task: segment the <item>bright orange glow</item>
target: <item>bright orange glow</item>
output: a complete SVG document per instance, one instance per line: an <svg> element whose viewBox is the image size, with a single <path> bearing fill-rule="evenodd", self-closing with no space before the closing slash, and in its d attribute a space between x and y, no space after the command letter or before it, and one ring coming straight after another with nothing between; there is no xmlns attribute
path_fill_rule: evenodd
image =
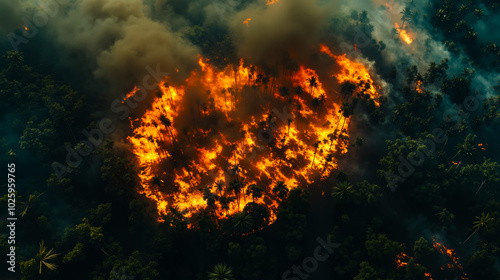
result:
<svg viewBox="0 0 500 280"><path fill-rule="evenodd" d="M244 23L248 28L249 21L251 21L251 18L247 18L243 21L243 25Z"/></svg>
<svg viewBox="0 0 500 280"><path fill-rule="evenodd" d="M229 66L223 70L216 70L207 59L199 57L200 71L194 70L183 85L170 85L167 79L160 83L159 90L150 107L140 119L131 119L133 135L128 138L138 162L141 187L139 191L156 202L159 216L167 214L172 206L189 218L204 208L211 209L220 219L241 211L246 205L254 200L247 192L251 184L256 184L263 189L263 196L255 199L255 203L266 204L270 211L269 224L275 220L280 198L272 190L278 181L283 181L289 189L304 187L318 179L324 178L338 167L337 157L347 152L349 144L348 131L350 119L339 114L340 105L326 97L337 92L333 89L326 89L315 71L303 65L292 75L273 78L266 84L255 78L261 75L254 66L244 66L243 59L237 67ZM358 83L360 74L372 83L372 79L362 64L350 61L344 56L338 56L342 70L337 79ZM186 100L195 91L202 92L197 108L187 108ZM249 115L242 115L241 110L248 103L257 101L258 107ZM234 179L244 182L238 194L227 188ZM204 195L207 191L219 197L209 206ZM320 106L312 107L310 100L316 97L323 98ZM285 85L290 88L289 97L283 96L279 89ZM307 81L316 76L317 82L314 90ZM303 94L295 96L294 89L299 86L303 88ZM232 201L223 204L220 197L234 197ZM380 95L372 88L369 95L377 99ZM285 115L283 107L291 119L283 119L280 115ZM271 142L263 142L272 131ZM224 186L218 190L215 182L221 182ZM215 118L218 126L208 123ZM192 116L192 121L186 119L186 115ZM352 75L356 71L361 73Z"/></svg>
<svg viewBox="0 0 500 280"><path fill-rule="evenodd" d="M415 86L415 90L419 93L423 93L424 89L422 85L422 81L418 80L417 79Z"/></svg>
<svg viewBox="0 0 500 280"><path fill-rule="evenodd" d="M480 147L481 150L486 150L486 147L485 146L489 145L486 143L487 144L480 143L479 142L478 147Z"/></svg>
<svg viewBox="0 0 500 280"><path fill-rule="evenodd" d="M135 93L139 90L137 86L135 86L133 90L126 94L124 98L123 98L121 102L122 104L128 99L135 95Z"/></svg>
<svg viewBox="0 0 500 280"><path fill-rule="evenodd" d="M451 261L451 263L449 263L445 266L441 266L441 270L444 270L445 267L452 270L457 270L461 272L462 274L460 279L465 280L469 279L466 274L467 273L463 272L463 268L459 261L459 257L456 256L456 254L453 249L448 248L443 244L437 241L437 240L434 236L433 239L433 246L439 253L447 256Z"/></svg>
<svg viewBox="0 0 500 280"><path fill-rule="evenodd" d="M24 28L27 32L29 29L26 25Z"/></svg>
<svg viewBox="0 0 500 280"><path fill-rule="evenodd" d="M377 98L379 95L377 91L376 86L367 68L361 63L355 62L348 59L345 54L339 55L334 55L331 51L327 46L322 44L320 47L320 51L335 59L337 63L341 66L341 72L334 75L339 83L340 84L348 81L360 86L361 93L369 94L371 98L373 98L376 105L379 105Z"/></svg>
<svg viewBox="0 0 500 280"><path fill-rule="evenodd" d="M409 260L414 258L409 256L406 253L402 252L396 256L394 263L394 265L398 268L402 268L408 265ZM431 280L433 279L431 274L427 272L425 274L426 278L427 277ZM405 243L401 244L404 248ZM414 264L418 265L420 264L416 263Z"/></svg>
<svg viewBox="0 0 500 280"><path fill-rule="evenodd" d="M272 5L280 1L278 0L267 0L266 5Z"/></svg>
<svg viewBox="0 0 500 280"><path fill-rule="evenodd" d="M408 33L405 28L405 25L404 25L400 28L398 23L394 23L394 25L401 39L407 44L412 44L413 40Z"/></svg>
<svg viewBox="0 0 500 280"><path fill-rule="evenodd" d="M461 161L458 162L452 161L449 163L455 165L460 165L461 163Z"/></svg>

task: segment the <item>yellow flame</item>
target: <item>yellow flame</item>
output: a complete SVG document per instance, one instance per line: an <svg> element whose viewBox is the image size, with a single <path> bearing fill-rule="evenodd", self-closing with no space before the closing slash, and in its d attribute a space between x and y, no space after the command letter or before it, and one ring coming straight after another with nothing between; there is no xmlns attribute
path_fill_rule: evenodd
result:
<svg viewBox="0 0 500 280"><path fill-rule="evenodd" d="M168 212L169 207L174 206L188 218L209 205L202 195L206 186L214 194L226 197L235 195L225 187L221 190L216 189L215 182L222 181L227 187L233 179L237 179L245 182L240 195L224 209L221 201L216 201L213 206L215 214L220 218L239 212L253 199L246 195L249 185L256 184L263 188L263 196L254 200L258 203L267 204L270 210L270 224L275 220L279 199L271 190L278 181L283 181L289 189L310 184L316 179L328 176L338 166L337 156L348 152L348 130L350 119L339 114L340 105L329 99L324 100L320 109L313 110L307 101L318 96L325 96L334 89L327 90L322 82L317 77L317 85L313 92L309 90L308 78L318 76L316 71L303 65L286 81L274 79L271 86L256 82L258 74L253 66L244 66L243 59L237 67L230 66L222 70L216 70L207 59L200 57L198 62L202 71L193 71L184 85L169 85L167 77L159 86L160 94L155 97L149 110L139 119L131 120L133 135L128 138L138 162L141 187L140 193L157 202L158 213L160 217ZM230 138L225 133L225 127L205 129L201 126L190 130L181 132L178 118L186 93L196 88L203 88L214 106L198 113L199 122L210 116L224 116L227 123L235 122L241 124L239 136ZM237 114L246 77L246 84L253 84L257 98L267 96L282 104L291 101L291 123L283 119L281 123L276 115L270 118L266 104L261 104L264 113L241 119ZM350 81L357 84L361 81L374 85L366 67L341 55L334 56L343 71L334 75L340 81ZM304 88L304 93L289 100L280 95L278 88L285 83ZM257 137L263 123L273 135L274 142L265 145ZM367 92L374 98L379 96L373 85ZM126 96L132 96L135 89Z"/></svg>
<svg viewBox="0 0 500 280"><path fill-rule="evenodd" d="M394 23L395 28L397 31L401 39L407 44L412 44L413 40L405 29L405 25L404 25L400 28L398 23Z"/></svg>

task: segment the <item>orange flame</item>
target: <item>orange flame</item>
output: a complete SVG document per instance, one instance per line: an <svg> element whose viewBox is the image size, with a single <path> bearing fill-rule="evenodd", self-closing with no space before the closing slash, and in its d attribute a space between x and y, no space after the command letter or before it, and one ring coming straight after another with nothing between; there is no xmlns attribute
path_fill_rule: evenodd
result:
<svg viewBox="0 0 500 280"><path fill-rule="evenodd" d="M279 181L283 181L289 189L310 184L317 178L328 176L338 166L336 157L347 152L348 144L348 127L350 119L338 114L341 106L324 98L320 108L313 109L306 100L311 100L314 96L327 97L325 86L318 80L314 92L309 90L308 78L317 76L315 70L302 66L286 82L273 77L269 85L257 79L258 73L252 65L245 67L242 59L238 67L229 66L221 71L214 69L207 59L199 58L200 71L193 71L184 85L169 85L166 78L159 86L159 91L151 106L140 119L131 120L133 135L128 137L133 153L137 156L141 186L140 192L156 202L160 217L168 212L168 207L175 207L188 218L202 209L210 207L219 218L227 217L242 210L253 198L246 195L249 185L256 184L263 189L263 196L254 200L258 203L268 205L270 212L269 224L274 221L280 198L270 190ZM199 104L198 113L193 108L193 123L197 128L183 131L178 123L179 111L190 109L182 107L187 92L203 87L209 104ZM248 97L273 100L273 104L291 104L291 118L280 122L279 115L283 111L274 109L275 113L269 114L270 103L260 105L263 110L249 117L239 117L238 110ZM341 67L352 67L338 74L337 79L358 82L360 75L373 82L363 65L349 60L343 56L338 56ZM218 198L209 206L205 196L204 188L219 197L230 197L234 194L226 188L235 179L245 182L239 194L234 193L235 199L224 204ZM304 90L303 95L288 99L280 94L278 87L290 83L295 87L301 86ZM224 119L220 128L202 126L206 119L215 117ZM262 143L257 137L261 131L267 131L274 136L271 144ZM239 124L239 137L225 135L226 126L233 126ZM368 92L376 99L379 95L374 89ZM225 185L221 190L215 186L215 182L221 182Z"/></svg>
<svg viewBox="0 0 500 280"><path fill-rule="evenodd" d="M407 266L410 259L414 259L403 252L400 252L396 257L394 263L397 268L401 268ZM426 272L425 275L427 277L431 280L433 279L431 273ZM402 246L406 245L403 242ZM416 263L414 264L418 265L420 264Z"/></svg>
<svg viewBox="0 0 500 280"><path fill-rule="evenodd" d="M337 63L341 66L341 72L335 75L339 83L340 84L347 81L351 82L357 85L362 85L362 92L369 94L373 98L376 105L379 106L379 103L376 99L379 95L375 87L375 84L368 70L363 64L349 60L346 56L346 54L338 55L334 55L326 45L322 44L320 46L320 51L335 59Z"/></svg>
<svg viewBox="0 0 500 280"><path fill-rule="evenodd" d="M462 274L461 279L465 280L469 279L468 278L466 273L462 271L463 269L462 265L459 262L459 257L457 257L455 251L452 249L447 248L445 245L437 241L437 240L434 236L433 239L433 246L439 253L447 256L451 261L451 262L446 265L447 268L453 270L458 269ZM445 265L444 267L443 265L440 270L444 270Z"/></svg>
<svg viewBox="0 0 500 280"><path fill-rule="evenodd" d="M422 85L423 82L421 80L417 80L415 85L415 89L417 92L418 93L423 93L424 89Z"/></svg>
<svg viewBox="0 0 500 280"><path fill-rule="evenodd" d="M134 86L134 89L125 95L125 96L122 100L121 102L122 104L127 100L135 95L135 92L136 94L138 90L139 90L137 86Z"/></svg>
<svg viewBox="0 0 500 280"><path fill-rule="evenodd" d="M278 0L267 0L266 5L272 5L280 1Z"/></svg>
<svg viewBox="0 0 500 280"><path fill-rule="evenodd" d="M401 39L407 44L412 44L413 40L405 29L405 25L402 26L402 28L400 28L398 23L394 23L395 28L397 31Z"/></svg>
<svg viewBox="0 0 500 280"><path fill-rule="evenodd" d="M251 21L251 18L247 18L243 21L243 25L244 23L248 28L249 21Z"/></svg>

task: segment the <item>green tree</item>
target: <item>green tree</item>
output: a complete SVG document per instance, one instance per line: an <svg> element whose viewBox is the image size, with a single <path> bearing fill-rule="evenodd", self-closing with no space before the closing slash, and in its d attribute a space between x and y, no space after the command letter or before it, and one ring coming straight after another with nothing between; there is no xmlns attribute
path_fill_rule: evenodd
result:
<svg viewBox="0 0 500 280"><path fill-rule="evenodd" d="M476 221L473 222L473 228L475 228L474 232L463 242L465 244L479 229L483 228L487 230L488 229L488 225L493 221L493 217L489 217L489 213L485 214L484 211L482 214L481 212L481 217L476 216Z"/></svg>
<svg viewBox="0 0 500 280"><path fill-rule="evenodd" d="M232 269L231 267L225 264L221 263L214 265L213 271L208 273L208 276L209 280L232 280L234 279Z"/></svg>
<svg viewBox="0 0 500 280"><path fill-rule="evenodd" d="M278 181L274 187L273 187L272 191L278 195L279 199L283 202L286 198L288 194L289 190L287 187L287 186L284 181Z"/></svg>
<svg viewBox="0 0 500 280"><path fill-rule="evenodd" d="M416 260L420 259L420 260L424 259L434 252L434 249L430 246L428 241L425 238L421 237L419 239L414 242L413 250L415 258Z"/></svg>
<svg viewBox="0 0 500 280"><path fill-rule="evenodd" d="M55 253L53 248L49 250L47 250L47 248L44 244L44 243L43 239L40 243L39 250L37 257L39 261L39 273L41 276L42 272L42 266L45 266L47 269L52 270L56 270L59 266L52 262L50 262L54 259L59 255Z"/></svg>
<svg viewBox="0 0 500 280"><path fill-rule="evenodd" d="M255 201L255 199L263 196L263 192L262 188L255 184L252 184L248 186L247 191L247 195L251 195L254 203Z"/></svg>
<svg viewBox="0 0 500 280"><path fill-rule="evenodd" d="M334 199L338 201L350 201L354 200L357 196L358 194L355 188L350 183L346 181L342 181L337 184L337 185L333 187L332 194L331 194Z"/></svg>

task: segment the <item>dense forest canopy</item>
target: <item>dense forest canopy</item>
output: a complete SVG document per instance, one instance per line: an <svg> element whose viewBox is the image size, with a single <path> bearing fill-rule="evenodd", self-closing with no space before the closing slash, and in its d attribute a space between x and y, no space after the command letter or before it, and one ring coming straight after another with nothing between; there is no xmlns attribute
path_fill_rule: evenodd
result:
<svg viewBox="0 0 500 280"><path fill-rule="evenodd" d="M276 0L232 1L96 0L0 1L0 157L8 174L0 195L1 223L2 279L254 279L500 279L500 148L498 144L500 124L500 36L498 32L500 4L493 0L377 1Z"/></svg>

